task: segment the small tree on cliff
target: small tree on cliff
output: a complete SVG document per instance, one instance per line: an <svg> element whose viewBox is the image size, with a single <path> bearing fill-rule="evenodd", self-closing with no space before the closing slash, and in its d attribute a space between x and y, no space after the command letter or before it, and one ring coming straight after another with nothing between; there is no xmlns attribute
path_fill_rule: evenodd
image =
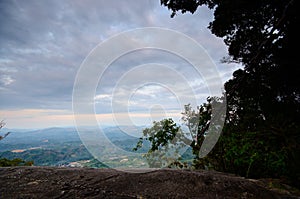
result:
<svg viewBox="0 0 300 199"><path fill-rule="evenodd" d="M19 158L17 158L10 160L6 158L0 158L0 167L17 166L31 166L35 163L32 161L26 161ZM5 133L2 137L0 134L0 140L4 139L6 137L11 133L9 132ZM2 129L5 125L4 121L2 120L0 123L0 129Z"/></svg>
<svg viewBox="0 0 300 199"><path fill-rule="evenodd" d="M4 139L4 138L10 134L10 132L5 133L2 137L0 134L0 140ZM0 129L2 129L5 125L4 121L2 120L0 123Z"/></svg>

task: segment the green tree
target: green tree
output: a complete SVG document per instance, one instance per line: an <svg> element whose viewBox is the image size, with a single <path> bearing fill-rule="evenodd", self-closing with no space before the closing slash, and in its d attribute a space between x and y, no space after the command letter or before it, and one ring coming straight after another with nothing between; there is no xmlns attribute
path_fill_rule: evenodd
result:
<svg viewBox="0 0 300 199"><path fill-rule="evenodd" d="M205 139L213 134L213 132L219 130L213 127L217 125L212 122L212 107L222 103L223 99L215 97L214 98L208 97L206 102L199 106L194 110L190 104L184 106L184 110L182 113L183 126L179 126L170 118L158 122L154 122L152 127L143 130L143 137L140 138L136 146L133 150L137 150L143 147L143 143L146 141L150 141L150 148L144 156L147 160L150 167L188 167L188 160L182 157L189 148L192 149L192 154L193 164L195 168L207 168L210 164L205 157L205 159L200 158L199 155L201 147ZM209 126L211 130L208 132Z"/></svg>
<svg viewBox="0 0 300 199"><path fill-rule="evenodd" d="M299 135L300 127L300 89L299 84L300 68L298 67L297 50L299 39L297 32L297 28L300 21L297 12L299 8L299 1L291 0L256 0L252 1L242 0L238 1L226 0L161 0L161 4L168 7L172 11L171 18L179 12L195 12L199 6L207 6L214 11L214 20L209 24L209 28L213 34L224 39L225 43L228 47L229 57L223 58L223 62L237 62L243 64L245 68L234 72L232 79L225 83L226 96L228 104L226 122L222 137L212 154L219 157L219 163L223 161L223 170L237 173L241 175L252 177L274 177L284 176L289 177L299 188L300 176L300 139Z"/></svg>
<svg viewBox="0 0 300 199"><path fill-rule="evenodd" d="M218 134L220 131L221 124L224 123L225 116L219 114L222 114L223 107L225 102L224 97L208 97L206 102L199 106L198 105L195 111L190 104L184 106L184 112L182 112L182 117L183 125L189 129L190 136L192 139L190 146L194 155L194 162L193 166L198 169L200 168L204 169L210 167L211 167L211 162L206 158L201 157L201 152L205 152L205 150L209 151L213 148L205 148L208 142L204 143L205 140L212 140L216 142L219 136ZM216 144L213 143L209 143L212 147Z"/></svg>
<svg viewBox="0 0 300 199"><path fill-rule="evenodd" d="M155 168L167 167L171 165L176 163L180 158L180 149L186 146L183 133L178 125L170 118L158 122L154 121L152 128L147 128L143 130L143 137L140 138L136 146L133 150L136 151L142 147L145 141L150 141L150 147L148 151L144 156L147 160L150 167Z"/></svg>
<svg viewBox="0 0 300 199"><path fill-rule="evenodd" d="M33 161L25 161L19 158L17 158L10 160L5 158L1 158L0 161L0 167L18 166L31 166L33 165Z"/></svg>

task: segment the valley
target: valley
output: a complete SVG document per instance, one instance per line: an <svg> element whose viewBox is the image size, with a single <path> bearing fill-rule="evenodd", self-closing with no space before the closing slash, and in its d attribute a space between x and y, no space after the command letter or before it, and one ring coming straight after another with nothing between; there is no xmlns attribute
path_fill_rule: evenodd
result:
<svg viewBox="0 0 300 199"><path fill-rule="evenodd" d="M9 159L20 158L26 161L33 161L35 166L49 166L72 167L82 167L103 168L107 168L108 166L101 162L91 154L89 150L85 146L79 136L75 128L46 128L48 129L32 130L24 130L20 131L11 129L3 129L1 130L11 132L9 136L0 142L0 158L5 158ZM137 142L138 138L129 135L125 133L118 127L108 127L103 130L107 138L117 147L124 151L130 152ZM132 157L120 154L115 154L103 145L103 150L102 155L106 158L108 165L131 167L131 165L137 165L134 167L141 167L146 166L142 157L138 158L132 158ZM96 132L97 128L88 128L88 130ZM122 127L129 129L132 127Z"/></svg>

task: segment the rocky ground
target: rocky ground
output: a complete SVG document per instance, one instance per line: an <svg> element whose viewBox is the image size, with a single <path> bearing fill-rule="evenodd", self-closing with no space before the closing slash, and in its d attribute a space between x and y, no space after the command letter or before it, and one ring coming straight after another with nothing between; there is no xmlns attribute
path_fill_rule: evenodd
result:
<svg viewBox="0 0 300 199"><path fill-rule="evenodd" d="M200 171L178 170L167 169L147 171L137 170L131 170L126 172L110 169L69 168L47 167L9 167L7 168L0 168L0 198L6 199L11 198L95 198L164 198L176 198L180 199L189 198L203 198L207 199L214 198L246 198L264 199L275 198L300 198L300 195L298 191L286 185L281 185L284 189L280 188L276 189L274 187L270 188L268 180L256 180L246 179L227 174L209 171Z"/></svg>

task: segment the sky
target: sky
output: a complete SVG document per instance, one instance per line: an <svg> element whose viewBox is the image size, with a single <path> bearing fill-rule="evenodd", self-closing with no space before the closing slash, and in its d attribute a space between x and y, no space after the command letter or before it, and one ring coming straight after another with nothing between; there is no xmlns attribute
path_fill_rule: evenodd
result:
<svg viewBox="0 0 300 199"><path fill-rule="evenodd" d="M223 83L230 79L233 72L241 66L234 64L225 64L220 62L221 58L227 55L227 49L221 38L216 38L207 27L213 19L213 11L201 6L194 14L178 14L174 18L170 17L171 11L160 5L160 0L112 0L108 1L100 0L54 0L50 1L30 0L9 0L0 2L0 119L5 121L7 128L42 128L64 126L73 126L77 124L74 120L74 97L73 93L81 76L83 81L87 83L97 79L93 95L86 106L93 106L93 114L84 111L76 112L77 116L86 125L93 125L89 118L94 117L102 125L147 125L154 121L167 117L174 117L176 122L180 120L180 115L184 104L191 103L194 108L203 102L211 94L207 83L208 79L220 78ZM216 68L215 77L197 73L194 66L183 57L163 49L143 48L123 54L112 60L101 75L92 72L84 73L84 67L92 52L97 52L97 57L103 58L101 52L96 50L105 42L110 45L106 48L108 52L116 52L124 46L115 42L118 36L129 31L146 28L153 27L176 32L184 35L203 47L202 55L211 58L208 62L203 63L205 68ZM175 39L171 41L166 34L158 38L162 44L175 49L182 48L183 53L195 50ZM127 46L134 45L136 41L133 37L123 42ZM145 36L142 41L153 39Z"/></svg>

